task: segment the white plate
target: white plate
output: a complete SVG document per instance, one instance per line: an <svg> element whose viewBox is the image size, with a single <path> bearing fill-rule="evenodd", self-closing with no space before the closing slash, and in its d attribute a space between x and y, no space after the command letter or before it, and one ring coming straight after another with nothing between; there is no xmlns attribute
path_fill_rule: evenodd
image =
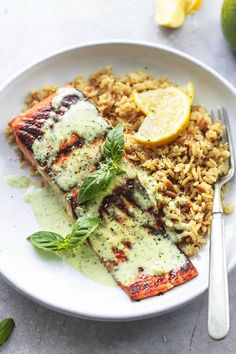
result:
<svg viewBox="0 0 236 354"><path fill-rule="evenodd" d="M134 43L117 42L109 43L91 44L70 49L53 55L35 64L16 77L7 84L0 94L0 126L1 130L0 143L0 182L1 198L0 209L1 223L0 246L0 264L3 277L18 290L35 301L61 312L86 318L104 320L128 320L142 318L157 315L177 308L195 298L207 289L208 267L208 249L203 250L193 261L199 272L199 276L193 280L161 296L157 296L140 302L131 302L121 289L103 286L87 278L69 266L54 258L43 259L24 238L38 228L30 206L22 202L23 191L7 187L3 177L9 174L22 174L18 161L12 148L3 136L2 132L8 121L20 112L25 94L33 88L38 88L48 84L64 84L80 73L87 75L103 66L112 65L116 74L124 74L137 69L145 70L157 76L167 75L178 84L184 84L193 80L196 90L196 101L210 109L218 104L226 106L229 112L232 134L236 137L236 123L233 116L236 111L236 93L232 86L215 72L204 64L178 51L161 46L142 43ZM234 233L236 226L236 218L232 215L226 218L226 233L228 266L230 270L236 263L236 239ZM236 205L235 184L230 192L230 200Z"/></svg>

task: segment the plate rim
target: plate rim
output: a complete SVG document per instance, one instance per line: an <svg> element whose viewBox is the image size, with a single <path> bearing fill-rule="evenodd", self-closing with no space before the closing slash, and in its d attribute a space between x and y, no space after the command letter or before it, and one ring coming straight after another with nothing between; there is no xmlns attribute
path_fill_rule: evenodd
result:
<svg viewBox="0 0 236 354"><path fill-rule="evenodd" d="M16 80L38 65L54 57L67 53L74 50L105 45L131 45L161 50L167 53L174 54L200 67L208 72L225 86L227 87L236 98L236 90L232 84L214 69L210 66L202 61L182 51L165 45L159 44L149 41L130 40L122 39L115 40L89 41L80 44L69 46L59 50L53 51L50 53L41 57L14 74L0 86L0 94L12 84ZM143 310L144 313L137 314L126 317L123 315L114 317L106 315L104 316L86 314L81 311L77 311L71 310L62 306L60 307L54 305L50 301L41 299L36 296L31 294L24 289L24 287L19 287L11 277L7 277L0 268L0 275L6 282L16 290L27 298L34 301L39 304L54 311L68 315L85 319L103 321L108 321L112 322L119 321L130 321L143 319L161 315L175 310L186 305L205 292L208 287L201 287L190 296L187 301L169 306L165 306L162 311L158 311L147 309ZM236 257L235 261L231 261L228 267L228 271L230 271L236 266Z"/></svg>
<svg viewBox="0 0 236 354"><path fill-rule="evenodd" d="M4 90L17 78L24 74L28 71L42 62L50 59L55 56L72 51L77 49L103 45L115 45L113 44L122 45L122 44L129 45L136 45L145 47L149 47L162 50L170 53L175 54L192 62L209 72L218 79L231 90L233 94L236 95L236 88L226 79L214 69L209 65L205 63L201 60L197 58L178 49L165 45L161 44L157 44L151 41L128 40L124 39L115 39L117 40L87 41L78 45L66 46L62 49L55 51L50 52L50 53L40 57L39 59L32 61L32 63L19 70L8 79L6 79L0 87L0 94Z"/></svg>
<svg viewBox="0 0 236 354"><path fill-rule="evenodd" d="M121 317L108 316L92 315L81 312L83 311L77 312L64 307L59 307L55 305L49 301L45 301L38 297L32 295L23 289L17 286L14 281L13 281L3 274L0 269L0 275L4 281L8 284L15 290L26 298L50 310L66 315L87 320L103 322L126 322L137 321L151 318L160 316L177 310L187 305L195 300L199 296L203 294L208 289L204 289L203 291L196 295L183 302L168 308L163 308L163 310L156 312L147 312L142 314L127 316L129 317L119 316Z"/></svg>

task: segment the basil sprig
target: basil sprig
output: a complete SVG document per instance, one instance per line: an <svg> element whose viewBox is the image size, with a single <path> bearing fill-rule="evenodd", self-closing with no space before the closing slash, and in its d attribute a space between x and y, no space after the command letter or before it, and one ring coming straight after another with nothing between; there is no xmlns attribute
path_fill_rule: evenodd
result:
<svg viewBox="0 0 236 354"><path fill-rule="evenodd" d="M116 174L115 170L111 169L110 166L104 165L98 170L90 174L84 181L81 186L79 194L79 200L78 200L80 204L91 199L95 196L100 192L105 191L109 185L116 175Z"/></svg>
<svg viewBox="0 0 236 354"><path fill-rule="evenodd" d="M45 251L47 251L53 253L58 253L67 247L63 244L65 243L65 239L60 235L56 233L49 231L39 231L32 234L32 235L27 238L34 246Z"/></svg>
<svg viewBox="0 0 236 354"><path fill-rule="evenodd" d="M31 235L27 238L34 246L47 252L59 254L59 255L67 252L71 253L77 247L88 237L96 230L100 223L99 219L93 218L79 218L76 222L71 231L66 237L63 237L59 234L53 232L47 231L39 231Z"/></svg>
<svg viewBox="0 0 236 354"><path fill-rule="evenodd" d="M89 175L83 182L80 188L78 200L80 204L92 199L99 193L105 191L111 182L122 170L119 165L124 153L124 141L123 124L119 123L116 127L111 130L108 134L103 147L103 158L104 160L101 165L100 169L97 170Z"/></svg>
<svg viewBox="0 0 236 354"><path fill-rule="evenodd" d="M97 228L100 224L99 220L95 218L82 218L77 221L68 237L69 244L72 249L77 247L80 243L84 242Z"/></svg>
<svg viewBox="0 0 236 354"><path fill-rule="evenodd" d="M0 345L1 347L11 334L15 326L14 320L11 318L7 318L0 321Z"/></svg>
<svg viewBox="0 0 236 354"><path fill-rule="evenodd" d="M119 123L116 127L111 130L108 134L103 147L103 156L107 159L111 159L114 164L118 164L121 160L123 156L124 150L124 141L123 124Z"/></svg>

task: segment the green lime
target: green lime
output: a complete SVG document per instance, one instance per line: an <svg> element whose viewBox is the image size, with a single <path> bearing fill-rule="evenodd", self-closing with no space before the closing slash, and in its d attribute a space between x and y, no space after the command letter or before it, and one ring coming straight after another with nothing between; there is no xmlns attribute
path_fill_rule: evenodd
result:
<svg viewBox="0 0 236 354"><path fill-rule="evenodd" d="M229 44L232 49L232 50L236 52L236 0L224 0L224 2L222 7L221 20L221 24L223 33L226 40Z"/></svg>

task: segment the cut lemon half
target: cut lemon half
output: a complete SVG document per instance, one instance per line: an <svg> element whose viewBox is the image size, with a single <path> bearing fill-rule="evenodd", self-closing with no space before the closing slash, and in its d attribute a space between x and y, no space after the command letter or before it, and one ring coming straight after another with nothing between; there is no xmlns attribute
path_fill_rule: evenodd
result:
<svg viewBox="0 0 236 354"><path fill-rule="evenodd" d="M187 14L190 14L196 11L200 8L202 4L202 0L185 0L186 4L186 10L185 10Z"/></svg>
<svg viewBox="0 0 236 354"><path fill-rule="evenodd" d="M173 86L153 90L142 93L134 93L133 97L139 109L147 115L136 134L134 135L134 139L145 145L155 146L159 146L170 143L176 139L189 125L191 101L189 95L185 89Z"/></svg>
<svg viewBox="0 0 236 354"><path fill-rule="evenodd" d="M183 23L185 19L185 11L186 7L185 0L156 0L155 12L155 16L157 24L167 27L174 28L180 27Z"/></svg>

